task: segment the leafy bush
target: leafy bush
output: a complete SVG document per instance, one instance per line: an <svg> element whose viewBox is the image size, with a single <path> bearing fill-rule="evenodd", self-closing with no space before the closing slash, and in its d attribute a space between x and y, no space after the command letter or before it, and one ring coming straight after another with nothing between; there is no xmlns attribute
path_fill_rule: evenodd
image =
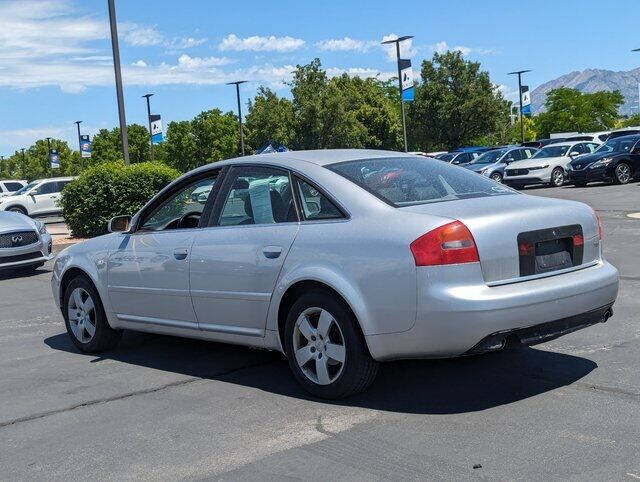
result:
<svg viewBox="0 0 640 482"><path fill-rule="evenodd" d="M127 214L132 215L136 212L154 195L167 184L179 175L179 171L162 164L146 162L127 166L119 162L98 164L88 169L64 188L60 202L65 220L73 235L79 237L91 237L107 233L107 222L114 216Z"/></svg>

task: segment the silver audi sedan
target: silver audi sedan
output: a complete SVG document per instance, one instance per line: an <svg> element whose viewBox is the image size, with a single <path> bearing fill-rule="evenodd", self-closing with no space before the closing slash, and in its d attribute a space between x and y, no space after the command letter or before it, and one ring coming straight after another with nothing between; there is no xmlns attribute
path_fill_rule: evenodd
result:
<svg viewBox="0 0 640 482"><path fill-rule="evenodd" d="M110 233L63 250L56 259L52 281L53 295L64 317L69 335L79 350L92 353L115 348L124 329L220 341L280 351L285 354L295 377L306 390L319 397L338 398L360 392L373 382L380 361L407 358L455 357L544 342L610 318L618 289L618 271L602 257L602 230L594 210L582 203L524 195L465 169L425 157L386 151L358 150L318 150L257 155L210 164L189 172L162 190L132 218L120 215L109 222Z"/></svg>

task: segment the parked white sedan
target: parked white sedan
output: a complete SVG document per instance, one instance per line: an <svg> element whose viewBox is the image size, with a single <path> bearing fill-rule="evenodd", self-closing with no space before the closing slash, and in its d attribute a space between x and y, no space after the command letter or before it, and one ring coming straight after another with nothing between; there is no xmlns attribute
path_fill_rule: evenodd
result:
<svg viewBox="0 0 640 482"><path fill-rule="evenodd" d="M109 222L112 233L65 249L57 256L51 285L73 343L84 352L97 352L115 347L123 329L128 329L220 341L281 351L286 355L295 377L312 395L337 399L364 390L375 378L379 361L402 358L445 357L481 353L515 345L540 343L609 318L618 290L618 271L602 258L599 223L592 209L581 203L523 195L469 170L425 157L394 152L359 150L324 150L251 156L211 164L186 174L164 189L133 217L121 216Z"/></svg>
<svg viewBox="0 0 640 482"><path fill-rule="evenodd" d="M533 184L548 184L554 187L558 187L564 184L569 164L578 156L594 152L601 144L593 142L566 142L545 146L528 159L511 163L504 171L503 183L513 187L519 188Z"/></svg>

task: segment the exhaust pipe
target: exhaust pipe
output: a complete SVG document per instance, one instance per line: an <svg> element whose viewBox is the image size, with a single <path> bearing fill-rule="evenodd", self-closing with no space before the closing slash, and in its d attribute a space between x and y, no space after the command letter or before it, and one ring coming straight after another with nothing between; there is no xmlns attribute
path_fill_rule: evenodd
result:
<svg viewBox="0 0 640 482"><path fill-rule="evenodd" d="M607 322L607 320L613 316L613 312L612 308L610 308L606 310L604 314L604 318L602 321L603 323Z"/></svg>

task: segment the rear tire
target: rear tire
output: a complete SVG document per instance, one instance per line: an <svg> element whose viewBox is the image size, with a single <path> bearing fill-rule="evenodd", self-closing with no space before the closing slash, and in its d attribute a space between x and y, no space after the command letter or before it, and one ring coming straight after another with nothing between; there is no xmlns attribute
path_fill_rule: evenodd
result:
<svg viewBox="0 0 640 482"><path fill-rule="evenodd" d="M560 187L564 184L565 180L564 170L559 167L555 167L557 168L554 168L551 174L550 186L553 187Z"/></svg>
<svg viewBox="0 0 640 482"><path fill-rule="evenodd" d="M93 285L85 275L77 275L68 285L65 291L63 302L63 314L67 331L74 345L81 351L87 353L98 353L115 348L121 339L122 330L114 330L109 325L99 296Z"/></svg>
<svg viewBox="0 0 640 482"><path fill-rule="evenodd" d="M625 162L621 162L615 167L614 172L614 182L617 184L626 184L630 182L632 178L631 171L631 167Z"/></svg>
<svg viewBox="0 0 640 482"><path fill-rule="evenodd" d="M320 291L312 291L301 296L291 307L286 321L284 337L285 350L290 367L296 379L306 391L319 398L332 399L344 398L361 392L368 388L375 379L379 365L370 355L357 321L348 307L328 293Z"/></svg>

